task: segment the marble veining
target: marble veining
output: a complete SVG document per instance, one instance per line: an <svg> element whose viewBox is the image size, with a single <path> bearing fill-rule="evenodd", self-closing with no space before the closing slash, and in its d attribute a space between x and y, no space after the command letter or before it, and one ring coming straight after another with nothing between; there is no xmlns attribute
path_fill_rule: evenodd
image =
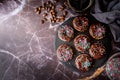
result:
<svg viewBox="0 0 120 80"><path fill-rule="evenodd" d="M77 73L67 68L59 62L58 62L56 54L54 48L54 38L55 33L54 29L49 29L49 23L41 24L40 21L41 16L35 14L34 9L38 6L43 2L43 0L5 0L4 5L1 1L0 4L0 80L75 80L86 75Z"/></svg>

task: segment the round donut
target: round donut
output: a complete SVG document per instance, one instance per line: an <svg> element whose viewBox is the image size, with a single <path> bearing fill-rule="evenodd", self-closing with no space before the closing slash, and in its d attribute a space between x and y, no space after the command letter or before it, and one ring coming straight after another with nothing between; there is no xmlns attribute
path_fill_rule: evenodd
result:
<svg viewBox="0 0 120 80"><path fill-rule="evenodd" d="M89 70L92 64L92 58L87 54L80 54L80 55L76 57L75 64L78 70L79 69L81 71L85 72Z"/></svg>
<svg viewBox="0 0 120 80"><path fill-rule="evenodd" d="M73 26L77 31L84 32L86 29L87 31L88 24L89 26L88 19L85 17L80 17L82 16L74 18L73 22Z"/></svg>
<svg viewBox="0 0 120 80"><path fill-rule="evenodd" d="M69 42L74 36L74 31L72 27L67 25L63 25L65 26L60 26L58 29L58 37L63 41Z"/></svg>
<svg viewBox="0 0 120 80"><path fill-rule="evenodd" d="M64 44L61 44L57 49L57 56L60 61L67 62L67 61L72 59L73 53L72 47L71 49L68 45Z"/></svg>
<svg viewBox="0 0 120 80"><path fill-rule="evenodd" d="M95 44L92 44L89 50L89 52L90 56L94 58L95 59L99 59L104 56L105 52L105 48L102 44L98 43L93 43Z"/></svg>
<svg viewBox="0 0 120 80"><path fill-rule="evenodd" d="M105 29L104 25L103 25L99 23L97 24L92 24L90 27L89 32L90 34L93 38L98 40L103 38L105 35Z"/></svg>
<svg viewBox="0 0 120 80"><path fill-rule="evenodd" d="M90 48L90 40L87 35L81 34L77 36L74 40L74 45L76 49L77 50L83 53Z"/></svg>
<svg viewBox="0 0 120 80"><path fill-rule="evenodd" d="M107 62L106 67L105 69L108 76L111 80L120 80L120 57L115 57L117 58L113 58Z"/></svg>

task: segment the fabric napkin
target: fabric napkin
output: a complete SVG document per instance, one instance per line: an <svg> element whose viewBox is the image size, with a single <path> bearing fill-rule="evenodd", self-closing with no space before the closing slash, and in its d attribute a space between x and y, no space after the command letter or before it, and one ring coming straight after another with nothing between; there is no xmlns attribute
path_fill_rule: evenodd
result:
<svg viewBox="0 0 120 80"><path fill-rule="evenodd" d="M111 31L114 38L115 43L116 42L120 42L120 0L95 0L92 7L91 6L90 14L96 18L97 20L101 22L109 25Z"/></svg>

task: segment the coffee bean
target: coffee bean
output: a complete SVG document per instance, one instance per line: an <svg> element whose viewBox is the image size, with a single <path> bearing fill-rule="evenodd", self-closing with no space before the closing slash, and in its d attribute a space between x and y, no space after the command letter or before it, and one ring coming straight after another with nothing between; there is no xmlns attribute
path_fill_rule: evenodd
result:
<svg viewBox="0 0 120 80"><path fill-rule="evenodd" d="M63 11L64 9L64 7L62 6L60 6L59 11Z"/></svg>
<svg viewBox="0 0 120 80"><path fill-rule="evenodd" d="M42 7L42 10L45 10L45 7Z"/></svg>
<svg viewBox="0 0 120 80"><path fill-rule="evenodd" d="M51 10L50 13L51 15L55 15L56 14L55 10Z"/></svg>
<svg viewBox="0 0 120 80"><path fill-rule="evenodd" d="M44 13L42 15L43 17L41 21L42 24L46 22L45 21L51 20L49 21L52 23L59 22L63 22L64 21L66 16L68 13L69 12L65 11L64 10L67 4L67 2L64 2L64 5L59 6L58 10L54 9L58 6L55 4L59 1L57 0L53 0L53 2L52 2L48 0L48 1L43 4L43 6L40 6L35 9L35 12L38 14L40 14L42 10ZM50 16L50 18L45 17L47 16ZM59 16L61 13L62 15L59 17ZM64 13L59 12L61 11ZM60 13L60 14L59 15L59 13Z"/></svg>
<svg viewBox="0 0 120 80"><path fill-rule="evenodd" d="M50 4L49 3L49 7L52 7L54 5Z"/></svg>
<svg viewBox="0 0 120 80"><path fill-rule="evenodd" d="M59 0L56 0L52 1L56 4L58 1Z"/></svg>
<svg viewBox="0 0 120 80"><path fill-rule="evenodd" d="M47 21L47 18L42 19L45 21Z"/></svg>
<svg viewBox="0 0 120 80"><path fill-rule="evenodd" d="M65 20L65 17L63 16L61 16L59 17L60 21L61 22Z"/></svg>
<svg viewBox="0 0 120 80"><path fill-rule="evenodd" d="M41 12L42 11L37 11L36 14L40 14Z"/></svg>
<svg viewBox="0 0 120 80"><path fill-rule="evenodd" d="M41 16L46 17L47 15L47 13L43 13L43 15Z"/></svg>
<svg viewBox="0 0 120 80"><path fill-rule="evenodd" d="M52 23L55 23L57 21L53 20L52 19Z"/></svg>
<svg viewBox="0 0 120 80"><path fill-rule="evenodd" d="M50 8L54 10L55 8L55 6L53 6Z"/></svg>
<svg viewBox="0 0 120 80"><path fill-rule="evenodd" d="M43 7L44 7L48 4L45 3L43 3Z"/></svg>
<svg viewBox="0 0 120 80"><path fill-rule="evenodd" d="M36 9L33 11L37 12L38 10L38 8L34 8Z"/></svg>
<svg viewBox="0 0 120 80"><path fill-rule="evenodd" d="M59 22L61 20L58 18L56 18L56 22Z"/></svg>
<svg viewBox="0 0 120 80"><path fill-rule="evenodd" d="M63 14L65 16L69 13L66 11L64 11Z"/></svg>
<svg viewBox="0 0 120 80"><path fill-rule="evenodd" d="M47 1L46 3L48 6L51 2L52 1Z"/></svg>
<svg viewBox="0 0 120 80"><path fill-rule="evenodd" d="M50 12L51 8L49 7L48 6L47 11Z"/></svg>
<svg viewBox="0 0 120 80"><path fill-rule="evenodd" d="M41 22L43 25L45 21L43 20L41 20Z"/></svg>
<svg viewBox="0 0 120 80"><path fill-rule="evenodd" d="M55 14L51 16L55 18L57 16Z"/></svg>

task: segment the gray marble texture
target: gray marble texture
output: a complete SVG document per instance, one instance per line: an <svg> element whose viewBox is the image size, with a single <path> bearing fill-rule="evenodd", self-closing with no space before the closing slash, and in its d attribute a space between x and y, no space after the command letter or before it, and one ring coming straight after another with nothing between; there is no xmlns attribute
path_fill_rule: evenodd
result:
<svg viewBox="0 0 120 80"><path fill-rule="evenodd" d="M54 29L49 29L49 22L42 24L40 22L41 16L36 14L35 15L34 9L41 4L42 1L40 0L0 0L0 80L75 80L82 77L87 76L83 73L84 74L79 74L67 68L59 62L58 62L55 51L54 50L54 37L55 33ZM100 75L102 76L95 79L96 80L101 80L101 78L108 80L106 76Z"/></svg>

